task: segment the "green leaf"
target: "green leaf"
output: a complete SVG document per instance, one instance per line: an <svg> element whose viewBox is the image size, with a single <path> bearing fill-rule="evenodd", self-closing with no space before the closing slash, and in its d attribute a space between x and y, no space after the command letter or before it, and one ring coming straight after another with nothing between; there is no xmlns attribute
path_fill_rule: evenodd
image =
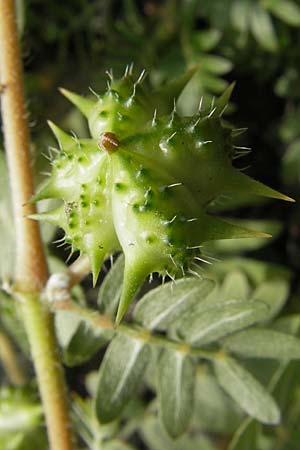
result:
<svg viewBox="0 0 300 450"><path fill-rule="evenodd" d="M119 416L125 406L136 392L142 376L149 361L151 352L149 347L145 342L121 335L117 337L111 342L102 362L99 373L98 388L96 398L96 413L100 422L105 423L112 421Z"/></svg>
<svg viewBox="0 0 300 450"><path fill-rule="evenodd" d="M223 357L214 361L214 367L217 378L220 384L223 388L250 416L255 418L259 421L266 424L278 424L280 421L280 412L274 400L261 384L246 370L233 359L228 357Z"/></svg>
<svg viewBox="0 0 300 450"><path fill-rule="evenodd" d="M266 315L268 311L268 307L264 303L260 302L231 301L229 302L216 304L208 310L198 314L194 314L186 318L180 325L178 332L179 335L192 344L197 346L207 344L215 341L229 334L251 325L263 319Z"/></svg>
<svg viewBox="0 0 300 450"><path fill-rule="evenodd" d="M246 300L249 295L250 287L245 274L239 271L235 271L228 274L225 278L221 290L222 300L226 301L229 300Z"/></svg>
<svg viewBox="0 0 300 450"><path fill-rule="evenodd" d="M206 71L211 72L218 75L223 75L229 72L232 68L232 63L227 59L223 57L214 55L206 55L201 57L201 60L200 71L202 70Z"/></svg>
<svg viewBox="0 0 300 450"><path fill-rule="evenodd" d="M118 305L121 293L123 280L123 275L124 271L125 263L124 255L120 255L106 276L99 290L98 298L97 302L98 302L99 309L102 314L107 314L111 316L115 315Z"/></svg>
<svg viewBox="0 0 300 450"><path fill-rule="evenodd" d="M280 311L283 307L287 300L289 292L289 284L286 280L278 278L267 281L258 286L258 287L253 294L251 300L256 301L261 301L268 305L269 309L268 315L267 317L268 321L274 318Z"/></svg>
<svg viewBox="0 0 300 450"><path fill-rule="evenodd" d="M143 439L151 450L212 450L216 450L216 448L203 434L197 433L186 434L179 438L175 440L171 439L164 430L159 422L154 416L149 416L143 421L141 430Z"/></svg>
<svg viewBox="0 0 300 450"><path fill-rule="evenodd" d="M178 318L182 316L185 312L190 310L193 306L205 299L209 293L214 289L214 282L210 280L206 279L201 280L193 278L184 278L177 281L172 285L172 283L168 283L163 286L160 286L147 293L138 303L134 312L134 319L149 329L157 329L164 330L174 322Z"/></svg>
<svg viewBox="0 0 300 450"><path fill-rule="evenodd" d="M200 51L207 52L211 51L218 43L219 42L221 38L221 34L220 30L219 30L211 28L203 31L195 32L193 38L196 45L199 49Z"/></svg>
<svg viewBox="0 0 300 450"><path fill-rule="evenodd" d="M188 426L193 412L194 389L196 372L193 359L189 356L183 353L175 352L171 350L164 350L158 362L158 384L160 404L160 411L163 424L168 433L172 438L176 438L184 432Z"/></svg>
<svg viewBox="0 0 300 450"><path fill-rule="evenodd" d="M277 331L266 329L247 329L226 338L223 342L223 347L228 351L245 357L256 358L287 359L300 359L300 339L290 335Z"/></svg>
<svg viewBox="0 0 300 450"><path fill-rule="evenodd" d="M172 80L168 83L161 86L154 92L154 94L159 102L159 108L161 114L163 111L167 112L173 106L174 98L177 99L185 88L187 86L199 69L199 65L196 65L190 69L185 73L176 79Z"/></svg>
<svg viewBox="0 0 300 450"><path fill-rule="evenodd" d="M223 92L226 88L227 84L222 78L219 78L215 75L211 73L205 72L200 70L199 72L199 76L197 82L200 83L204 91L209 91L215 94L219 94Z"/></svg>
<svg viewBox="0 0 300 450"><path fill-rule="evenodd" d="M79 365L89 360L111 337L113 333L108 330L102 330L100 327L96 329L91 327L88 323L81 319L79 316L66 311L58 311L55 316L55 323L58 340L63 350L63 359L66 365L71 366Z"/></svg>
<svg viewBox="0 0 300 450"><path fill-rule="evenodd" d="M232 5L230 10L231 20L233 27L239 31L239 32L244 33L248 31L249 25L249 20L251 4L250 4L249 0L235 0Z"/></svg>
<svg viewBox="0 0 300 450"><path fill-rule="evenodd" d="M298 335L300 328L300 314L292 314L281 317L274 322L272 324L272 328L278 331L293 335Z"/></svg>
<svg viewBox="0 0 300 450"><path fill-rule="evenodd" d="M224 391L219 385L214 375L204 368L197 371L197 376L195 394L195 398L194 415L192 424L201 429L208 432L229 434L234 432L241 422L242 412L238 406Z"/></svg>
<svg viewBox="0 0 300 450"><path fill-rule="evenodd" d="M267 12L263 10L261 6L258 3L252 6L250 21L251 21L251 28L253 35L259 44L266 50L272 52L276 51L278 47L278 43L277 39L272 22Z"/></svg>
<svg viewBox="0 0 300 450"><path fill-rule="evenodd" d="M299 27L300 25L300 6L293 1L287 0L266 0L264 4L267 9L280 19L285 22L289 25Z"/></svg>

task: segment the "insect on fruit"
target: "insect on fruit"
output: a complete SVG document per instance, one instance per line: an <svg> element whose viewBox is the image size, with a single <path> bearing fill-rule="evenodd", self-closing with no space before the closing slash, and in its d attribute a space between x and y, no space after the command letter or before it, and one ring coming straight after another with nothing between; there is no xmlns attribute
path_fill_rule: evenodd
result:
<svg viewBox="0 0 300 450"><path fill-rule="evenodd" d="M112 153L117 150L117 149L119 146L119 142L115 134L110 132L106 132L104 133L103 133L98 142L98 144L99 148L100 148L108 152L108 153Z"/></svg>

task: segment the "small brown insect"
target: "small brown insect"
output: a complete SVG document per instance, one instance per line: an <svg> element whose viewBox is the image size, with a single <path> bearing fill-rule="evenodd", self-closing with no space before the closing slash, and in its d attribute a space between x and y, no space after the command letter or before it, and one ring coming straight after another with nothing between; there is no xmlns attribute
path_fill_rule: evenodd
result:
<svg viewBox="0 0 300 450"><path fill-rule="evenodd" d="M98 140L98 147L106 151L110 154L116 151L119 146L120 143L115 134L111 132L106 132L101 135L99 142Z"/></svg>

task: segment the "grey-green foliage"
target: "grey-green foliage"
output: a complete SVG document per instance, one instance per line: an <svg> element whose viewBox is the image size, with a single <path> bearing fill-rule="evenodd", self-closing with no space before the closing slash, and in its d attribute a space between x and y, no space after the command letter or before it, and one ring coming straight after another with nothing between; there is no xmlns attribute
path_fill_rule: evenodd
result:
<svg viewBox="0 0 300 450"><path fill-rule="evenodd" d="M300 359L300 340L290 335L287 326L283 324L278 332L267 326L285 304L288 294L288 283L283 273L274 280L274 270L270 267L257 277L250 269L249 275L254 276L255 284L250 285L247 271L236 270L223 276L223 282L215 284L209 279L186 278L155 288L138 301L133 313L131 323L120 326L107 352L100 368L96 401L96 410L99 420L106 423L120 416L126 405L141 384L141 378L147 365L156 364L156 378L152 370L150 386L158 393L157 409L164 428L170 436L176 437L187 431L189 424L197 423L204 429L214 430L214 424L209 428L208 419L197 421L194 415L194 394L199 391L199 384L212 390L213 396L209 398L203 392L196 396L195 411L206 410L211 422L216 417L216 429L226 433L241 423L244 413L265 424L278 424L280 420L280 411L276 402L260 380L256 371L239 363L236 358L240 356L248 358L273 358L286 364L288 359ZM112 292L111 302L115 302L114 278L110 277L105 287L106 292ZM204 385L201 379L201 367L208 367ZM229 414L227 423L222 416L225 412ZM109 311L109 300L107 296L106 307ZM150 360L150 347L153 355Z"/></svg>
<svg viewBox="0 0 300 450"><path fill-rule="evenodd" d="M187 434L175 440L171 439L163 428L155 416L151 415L144 421L141 428L141 432L143 437L145 441L152 450L194 450L198 448L202 450L216 450L216 448L212 442L204 435L206 434L200 432Z"/></svg>
<svg viewBox="0 0 300 450"><path fill-rule="evenodd" d="M234 0L229 2L229 17L224 15L226 20L227 17L229 21L224 23L224 16L223 20L218 16L221 12L220 2L215 2L216 6L214 12L218 14L215 20L222 21L222 25L226 27L231 26L238 32L237 45L245 46L249 38L249 33L263 49L269 52L275 52L279 50L280 42L277 29L279 28L274 20L276 18L291 27L300 27L300 6L296 1L288 0L266 0L262 2L255 0Z"/></svg>
<svg viewBox="0 0 300 450"><path fill-rule="evenodd" d="M254 291L251 298L253 300L261 300L267 305L269 309L268 320L272 320L282 309L287 299L289 292L289 283L284 279L272 279L272 280L261 283Z"/></svg>
<svg viewBox="0 0 300 450"><path fill-rule="evenodd" d="M233 300L217 304L206 311L202 311L198 314L188 317L179 325L178 333L182 338L196 347L199 347L214 342L227 335L249 326L261 320L267 316L268 308L263 302L253 302L237 301Z"/></svg>
<svg viewBox="0 0 300 450"><path fill-rule="evenodd" d="M125 406L135 393L148 362L151 354L149 346L142 340L138 340L127 336L117 336L111 343L106 353L100 368L98 384L98 391L96 397L96 411L100 422L106 423L118 417L118 416Z"/></svg>
<svg viewBox="0 0 300 450"><path fill-rule="evenodd" d="M228 435L234 432L241 423L243 415L241 409L220 386L212 371L206 366L202 366L198 368L196 380L194 406L194 413L191 425L199 428L204 431Z"/></svg>
<svg viewBox="0 0 300 450"><path fill-rule="evenodd" d="M265 49L272 52L277 50L278 44L277 39L271 18L267 12L262 7L258 1L251 10L250 28L253 35L259 44Z"/></svg>
<svg viewBox="0 0 300 450"><path fill-rule="evenodd" d="M159 287L150 291L138 302L134 312L134 319L148 329L153 330L165 330L175 321L181 317L195 306L211 292L214 286L213 280L204 280L200 281L196 278L180 279L175 284L169 283L162 287Z"/></svg>
<svg viewBox="0 0 300 450"><path fill-rule="evenodd" d="M300 354L299 339L281 332L268 329L259 328L257 329L253 328L251 329L242 331L224 339L223 344L223 348L228 351L235 354L246 357L255 358L286 359L288 360L293 359L300 359Z"/></svg>
<svg viewBox="0 0 300 450"><path fill-rule="evenodd" d="M265 6L270 12L289 25L299 27L300 25L300 8L297 2L289 0L266 0L264 3Z"/></svg>
<svg viewBox="0 0 300 450"><path fill-rule="evenodd" d="M73 314L66 311L59 311L55 317L55 322L58 340L63 350L63 359L65 364L71 367L82 364L87 361L102 347L109 341L113 333L106 330L92 328L86 321L81 320L81 318Z"/></svg>
<svg viewBox="0 0 300 450"><path fill-rule="evenodd" d="M157 365L158 377L158 389L160 404L160 411L164 425L170 436L174 438L182 434L186 429L190 421L191 416L193 412L193 406L196 375L196 369L195 362L192 357L184 353L176 352L165 349L162 353Z"/></svg>
<svg viewBox="0 0 300 450"><path fill-rule="evenodd" d="M214 361L214 365L217 378L220 384L240 405L248 414L257 419L263 423L272 424L278 424L280 421L280 413L277 405L270 395L253 376L233 359L227 357L223 358L220 358Z"/></svg>
<svg viewBox="0 0 300 450"><path fill-rule="evenodd" d="M222 286L222 297L225 301L228 300L233 300L237 299L241 300L245 300L249 297L250 287L246 275L242 272L237 270L229 273L226 277Z"/></svg>

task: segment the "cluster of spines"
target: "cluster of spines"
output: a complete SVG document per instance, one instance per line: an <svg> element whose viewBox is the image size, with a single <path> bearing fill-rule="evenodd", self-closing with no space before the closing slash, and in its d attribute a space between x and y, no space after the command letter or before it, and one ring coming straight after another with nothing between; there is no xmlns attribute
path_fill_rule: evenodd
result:
<svg viewBox="0 0 300 450"><path fill-rule="evenodd" d="M215 122L221 135L222 143L221 155L211 155L212 158L227 158L228 162L249 152L249 148L233 146L232 139L243 131L221 126L220 121L229 100L233 88L232 84L209 110L203 112L201 99L198 112L193 118L183 118L178 116L174 99L194 73L193 71L169 86L167 95L162 91L158 92L150 98L140 86L145 76L144 70L135 82L132 78L132 69L127 67L122 81L115 81L109 72L108 92L101 97L96 93L97 103L65 90L60 90L87 117L93 139L89 140L80 140L75 136L70 136L52 123L50 125L58 140L61 152L52 163L55 171L60 171L69 164L73 166L90 165L93 155L99 155L99 149L110 156L120 148L129 147L144 138L146 142L157 133L159 137L157 148L150 151L166 153L171 149L178 153L184 137L191 138L195 149L211 148L215 151L219 148L212 139L195 139L202 125ZM199 275L192 267L193 261L207 262L201 252L202 241L232 237L267 236L262 233L251 232L211 217L203 212L198 217L178 210L175 215L172 200L172 190L177 189L176 197L180 198L178 191L181 187L189 194L184 183L176 179L154 186L148 169L142 165L133 172L137 180L142 180L143 192L141 201L135 201L132 207L134 214L152 213L166 206L165 214L157 216L159 232L149 230L142 234L146 245L163 249L162 262L156 266L137 269L128 264L125 270L125 284L117 318L120 321L137 289L145 277L154 271L160 272L163 277L168 276L172 279L179 273L184 276L186 271L194 275ZM86 216L82 228L79 223L86 214L79 211L93 207L100 208L99 199L85 192L86 183L81 183L81 190L75 201L68 198L68 190L59 189L53 176L34 198L33 201L51 197L59 197L65 200L64 206L50 212L35 216L35 218L49 221L64 228L66 232L64 241L69 242L73 249L90 255L95 282L105 255L119 249L118 239L111 232L112 244L104 247L92 237L90 247L84 243L86 239L82 236L90 225ZM289 198L257 182L235 170L228 164L228 178L220 188L235 192L251 191L255 194L290 200ZM113 191L124 195L129 188L123 180L115 180L106 195L111 195ZM198 191L199 202L204 211L205 204L221 192L204 192L204 199ZM198 246L195 235L190 240L185 238L183 228L192 225L193 233L200 234ZM89 180L104 185L100 175ZM173 103L170 113L167 117L163 112ZM103 105L108 101L111 111L106 111ZM99 223L99 216L93 221ZM156 103L160 104L160 108L155 107ZM88 147L87 155L83 150ZM71 188L71 197L75 195ZM133 153L136 157L138 151Z"/></svg>

